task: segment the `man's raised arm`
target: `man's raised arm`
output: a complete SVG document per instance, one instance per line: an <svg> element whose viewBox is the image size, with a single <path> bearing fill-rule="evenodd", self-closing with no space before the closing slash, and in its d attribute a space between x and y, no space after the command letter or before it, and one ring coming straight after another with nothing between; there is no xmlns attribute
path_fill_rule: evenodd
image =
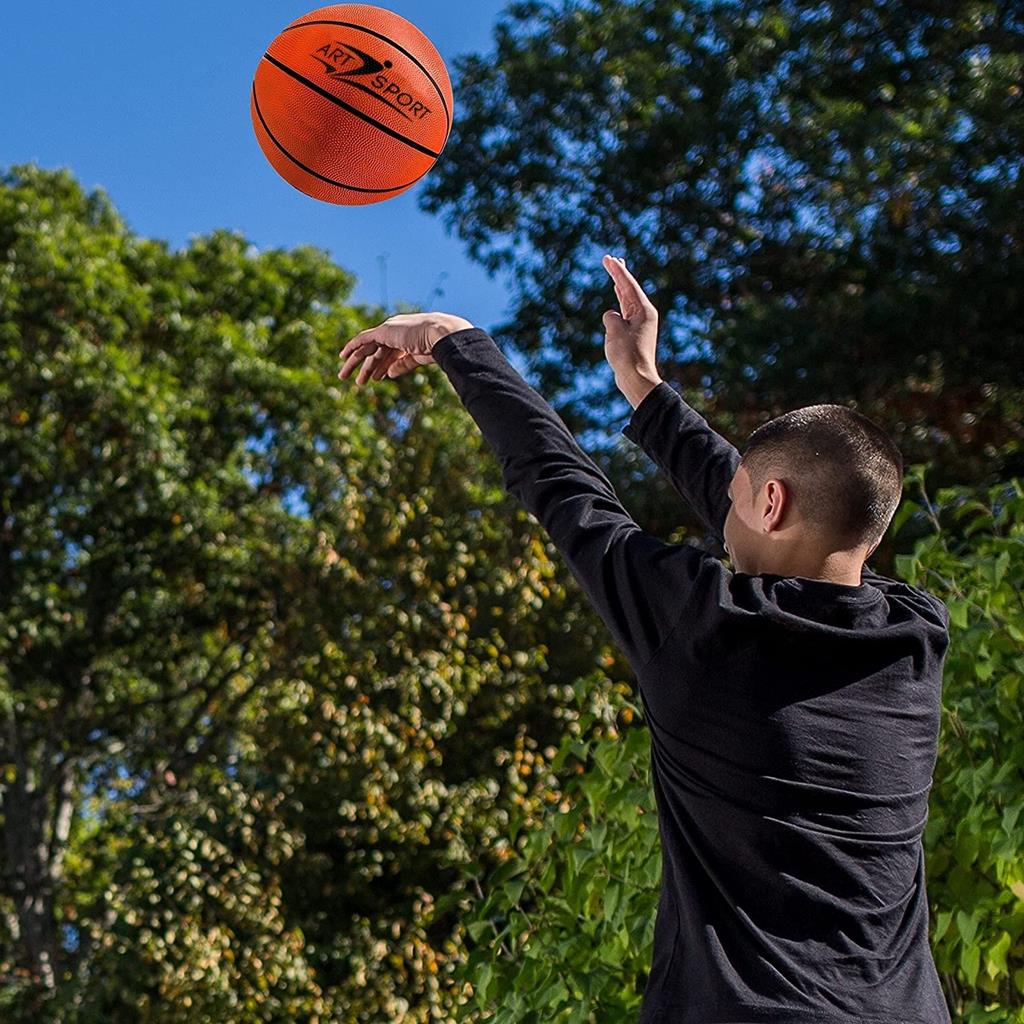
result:
<svg viewBox="0 0 1024 1024"><path fill-rule="evenodd" d="M682 399L666 381L660 381L636 406L629 422L622 431L625 436L641 447L668 477L674 488L693 509L711 532L721 540L730 504L727 492L741 457L737 449L709 426L706 420Z"/></svg>
<svg viewBox="0 0 1024 1024"><path fill-rule="evenodd" d="M522 378L487 333L459 317L436 313L398 314L350 339L338 356L346 360L338 376L344 379L362 362L356 383L398 376L434 361L442 368L500 463L505 486L542 525L638 675L693 606L716 601L725 568L719 560L688 544L669 544L644 532L622 506L610 482L580 446L550 405ZM634 293L618 288L622 312L605 312L606 355L634 366L635 331L653 351L652 330L656 336L656 312L639 289ZM680 472L697 461L691 444L679 466Z"/></svg>
<svg viewBox="0 0 1024 1024"><path fill-rule="evenodd" d="M431 351L501 464L505 486L542 525L636 672L649 661L695 601L712 600L723 568L720 561L687 544L669 544L643 531L622 506L609 480L578 444L569 429L547 402L524 380L485 331L473 328L454 332L436 343Z"/></svg>
<svg viewBox="0 0 1024 1024"><path fill-rule="evenodd" d="M621 260L607 255L602 263L612 279L621 310L604 313L606 358L614 370L616 383L635 411L622 433L644 449L669 478L676 491L687 501L712 533L721 540L730 503L727 492L740 459L738 451L720 435L659 376L656 366L658 314L638 281Z"/></svg>

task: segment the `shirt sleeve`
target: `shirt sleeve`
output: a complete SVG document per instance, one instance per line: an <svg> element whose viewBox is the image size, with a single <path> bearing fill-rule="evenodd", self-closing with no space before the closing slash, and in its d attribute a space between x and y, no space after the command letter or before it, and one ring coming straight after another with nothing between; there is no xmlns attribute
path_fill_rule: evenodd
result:
<svg viewBox="0 0 1024 1024"><path fill-rule="evenodd" d="M452 333L434 345L432 353L500 463L505 487L540 523L636 672L652 658L687 610L688 599L700 582L709 585L720 561L688 544L669 544L644 532L623 508L609 480L579 446L563 420L520 375L485 331L474 327Z"/></svg>
<svg viewBox="0 0 1024 1024"><path fill-rule="evenodd" d="M712 534L720 540L724 540L724 526L730 505L728 489L741 458L736 448L708 425L707 421L689 405L666 381L662 381L646 395L636 408L622 433L642 448L667 476L674 488L691 507Z"/></svg>

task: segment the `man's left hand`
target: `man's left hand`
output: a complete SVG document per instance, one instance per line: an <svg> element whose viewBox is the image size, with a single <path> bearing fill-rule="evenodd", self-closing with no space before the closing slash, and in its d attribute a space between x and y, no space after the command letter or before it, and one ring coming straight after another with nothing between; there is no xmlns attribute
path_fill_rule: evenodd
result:
<svg viewBox="0 0 1024 1024"><path fill-rule="evenodd" d="M475 326L465 319L448 313L427 312L394 315L375 327L361 332L352 338L339 353L339 357L346 360L338 375L339 379L346 379L361 359L363 363L356 380L358 386L370 379L395 378L420 366L434 362L432 351L435 344L447 335Z"/></svg>

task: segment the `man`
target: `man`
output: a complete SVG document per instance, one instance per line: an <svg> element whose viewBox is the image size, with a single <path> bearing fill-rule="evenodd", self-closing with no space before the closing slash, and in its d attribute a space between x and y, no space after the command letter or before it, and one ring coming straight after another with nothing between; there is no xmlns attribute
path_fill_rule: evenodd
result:
<svg viewBox="0 0 1024 1024"><path fill-rule="evenodd" d="M943 661L948 643L948 610L934 595L864 568L899 504L903 470L901 454L876 424L842 405L820 405L796 410L758 427L741 455L657 375L657 312L623 262L605 256L621 310L605 312L605 352L634 411L623 433L646 450L713 533L721 537L734 568L689 544L668 544L643 532L622 507L612 487L547 403L521 378L487 334L461 318L435 313L398 315L352 339L342 351L344 379L362 358L358 382L394 377L432 361L441 366L501 463L505 485L541 523L636 671L651 740L652 772L663 851L663 878L640 1024L951 1024L929 945L922 836L937 751Z"/></svg>

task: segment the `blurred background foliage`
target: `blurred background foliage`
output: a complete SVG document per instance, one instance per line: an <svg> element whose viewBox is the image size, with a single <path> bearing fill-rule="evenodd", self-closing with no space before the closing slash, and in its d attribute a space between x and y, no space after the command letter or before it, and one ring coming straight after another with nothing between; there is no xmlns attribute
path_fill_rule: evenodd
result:
<svg viewBox="0 0 1024 1024"><path fill-rule="evenodd" d="M181 251L131 232L103 191L84 192L70 173L19 165L0 177L0 1008L10 1021L366 1021L634 1019L645 978L659 867L646 767L646 739L629 669L535 522L503 491L498 466L437 368L359 389L336 381L337 353L347 338L395 311L352 306L352 277L313 248L259 251L232 231L196 237ZM487 265L514 267L520 288L515 316L494 337L529 356L537 387L587 443L642 526L673 542L693 534L696 522L636 449L616 438L628 412L601 366L601 313L612 304L598 261L605 250L624 254L662 312L659 370L736 445L762 420L804 403L850 403L890 429L911 466L904 503L872 564L941 595L953 613L941 742L926 845L935 955L955 1021L1024 1021L1024 870L1019 845L1024 792L1021 453L1021 10L1010 4L593 3L511 3L490 56L466 57L458 69L459 119L423 196Z"/></svg>
<svg viewBox="0 0 1024 1024"><path fill-rule="evenodd" d="M932 465L937 487L1024 473L1021 418L1024 354L1020 282L1024 269L1024 6L992 0L805 2L798 0L597 0L551 4L527 0L510 4L495 30L495 52L459 58L459 113L443 160L427 180L422 206L438 214L486 267L510 273L516 285L509 319L491 334L527 359L543 394L557 397L575 431L604 430L609 404L624 406L603 363L601 313L612 304L602 254L623 255L661 314L659 365L719 427L744 438L760 423L794 407L825 401L852 404L887 427L910 462Z"/></svg>

